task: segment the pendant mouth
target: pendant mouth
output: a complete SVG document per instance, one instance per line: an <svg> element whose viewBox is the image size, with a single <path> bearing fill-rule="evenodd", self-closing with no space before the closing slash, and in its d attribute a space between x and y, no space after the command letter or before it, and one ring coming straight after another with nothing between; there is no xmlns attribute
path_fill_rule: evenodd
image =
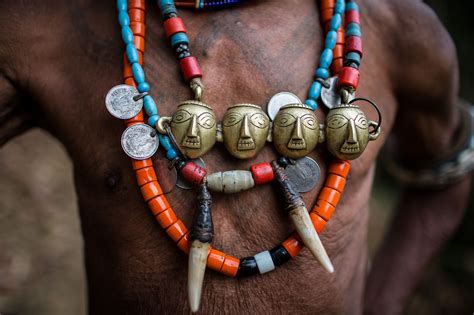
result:
<svg viewBox="0 0 474 315"><path fill-rule="evenodd" d="M360 152L360 148L359 143L351 144L347 143L344 143L340 150L341 153L351 154L358 153Z"/></svg>
<svg viewBox="0 0 474 315"><path fill-rule="evenodd" d="M251 150L255 149L256 147L255 143L252 138L248 138L244 139L240 138L238 141L237 145L237 149L240 151L244 151Z"/></svg>
<svg viewBox="0 0 474 315"><path fill-rule="evenodd" d="M289 148L287 149L292 149L297 150L306 149L306 143L304 139L291 139L287 146Z"/></svg>
<svg viewBox="0 0 474 315"><path fill-rule="evenodd" d="M194 137L192 137L186 136L182 142L182 146L187 148L196 149L202 148L201 147L200 136Z"/></svg>

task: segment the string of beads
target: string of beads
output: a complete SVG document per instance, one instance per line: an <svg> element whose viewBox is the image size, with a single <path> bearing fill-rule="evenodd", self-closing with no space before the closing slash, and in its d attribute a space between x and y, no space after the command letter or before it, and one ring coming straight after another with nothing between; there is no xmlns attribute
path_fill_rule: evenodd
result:
<svg viewBox="0 0 474 315"><path fill-rule="evenodd" d="M149 92L149 86L146 82L141 64L143 59L145 28L144 20L145 16L145 0L118 0L119 19L126 48L124 63L124 80L126 84L136 87L141 85L140 92ZM188 253L190 244L188 230L182 221L177 217L162 190L157 178L151 158L143 160L132 160L132 166L136 174L138 184L144 199L159 224L183 252ZM211 247L206 263L209 268L231 277L251 275L270 271L297 255L304 246L296 234L292 234L281 244L270 250L259 253L253 256L239 259ZM310 214L312 222L318 233L322 231L335 210L345 186L347 176L350 169L350 162L334 159L329 166L328 173L325 183ZM176 49L183 43L189 44L189 40L184 40L185 29L183 24L181 28L177 19L170 28L172 46ZM166 20L177 17L177 13L172 0L160 0L159 5ZM168 137L160 135L160 142L167 152L167 159L173 159L178 155L174 150ZM193 78L201 77L203 73L198 72L196 67L182 67L183 73L186 79L186 74L197 75ZM137 116L126 121L128 126L139 123L143 123L144 116L142 111ZM159 116L154 100L148 111L145 106L145 111L150 118ZM192 57L189 53L181 54L185 49L180 52L182 60ZM173 40L173 35L181 33L175 37L185 41ZM137 50L136 55L133 49L129 47L130 43ZM151 126L154 120L147 119ZM347 66L355 69L351 63ZM259 180L257 175L253 180Z"/></svg>

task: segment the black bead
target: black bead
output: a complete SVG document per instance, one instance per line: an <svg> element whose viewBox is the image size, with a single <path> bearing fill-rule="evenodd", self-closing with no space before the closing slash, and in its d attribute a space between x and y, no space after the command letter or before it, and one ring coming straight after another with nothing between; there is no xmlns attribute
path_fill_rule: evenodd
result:
<svg viewBox="0 0 474 315"><path fill-rule="evenodd" d="M181 170L186 164L187 163L180 158L181 157L177 157L173 159L172 162L175 167L177 171Z"/></svg>
<svg viewBox="0 0 474 315"><path fill-rule="evenodd" d="M279 245L269 251L273 262L275 266L279 266L291 259L291 256L287 251L282 245Z"/></svg>
<svg viewBox="0 0 474 315"><path fill-rule="evenodd" d="M256 261L254 257L247 257L241 259L237 273L237 277L242 277L254 275L259 273L258 267Z"/></svg>
<svg viewBox="0 0 474 315"><path fill-rule="evenodd" d="M290 163L289 159L285 157L279 157L277 160L278 165L279 165L284 168L286 168Z"/></svg>

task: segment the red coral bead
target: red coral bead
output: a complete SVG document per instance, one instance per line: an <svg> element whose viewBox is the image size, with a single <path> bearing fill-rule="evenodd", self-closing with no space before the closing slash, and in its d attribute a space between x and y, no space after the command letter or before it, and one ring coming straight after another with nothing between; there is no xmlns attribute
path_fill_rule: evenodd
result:
<svg viewBox="0 0 474 315"><path fill-rule="evenodd" d="M357 89L359 81L359 70L351 67L343 67L340 73L339 72L339 77L338 84L341 86L348 86Z"/></svg>
<svg viewBox="0 0 474 315"><path fill-rule="evenodd" d="M189 81L194 78L201 77L202 77L202 72L200 68L199 64L196 58L192 56L181 59L180 62L181 70L182 70L184 77L186 81Z"/></svg>
<svg viewBox="0 0 474 315"><path fill-rule="evenodd" d="M168 38L172 36L174 34L180 32L186 33L187 31L183 21L180 17L175 17L167 19L164 23L164 26L165 32Z"/></svg>
<svg viewBox="0 0 474 315"><path fill-rule="evenodd" d="M251 171L254 181L256 185L260 185L268 183L274 180L274 173L272 168L270 164L266 162L264 163L257 164L250 167Z"/></svg>
<svg viewBox="0 0 474 315"><path fill-rule="evenodd" d="M362 44L362 40L360 37L354 36L350 36L346 38L345 52L347 53L351 52L355 52L359 54L361 57L362 59L363 53Z"/></svg>
<svg viewBox="0 0 474 315"><path fill-rule="evenodd" d="M350 23L355 23L360 25L360 18L359 11L355 10L350 10L345 12L345 26L346 26Z"/></svg>
<svg viewBox="0 0 474 315"><path fill-rule="evenodd" d="M198 185L202 182L207 173L205 169L193 162L186 162L185 166L180 170L180 174L182 175L185 180L192 184Z"/></svg>

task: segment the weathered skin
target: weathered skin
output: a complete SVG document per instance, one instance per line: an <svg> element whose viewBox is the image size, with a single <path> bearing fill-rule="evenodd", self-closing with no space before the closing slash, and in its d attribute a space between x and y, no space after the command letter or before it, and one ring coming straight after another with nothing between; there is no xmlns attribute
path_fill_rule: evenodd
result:
<svg viewBox="0 0 474 315"><path fill-rule="evenodd" d="M447 150L457 122L453 104L457 91L457 64L453 43L432 12L420 1L397 1L361 0L364 53L359 94L378 101L384 118L383 133L379 140L369 144L364 154L352 163L350 178L339 207L321 237L336 270L334 275L326 274L306 250L296 259L268 275L239 280L229 279L210 271L206 273L201 308L202 313L293 313L356 314L366 312L401 312L426 263L452 233L461 218L468 186L468 179L441 192L407 193L401 203L402 213L373 267L367 282L368 260L366 247L368 203L374 170L374 160L391 130L400 138L400 150L407 159L426 159ZM189 312L186 294L186 258L172 243L154 220L142 199L128 159L122 151L119 142L124 125L105 111L104 97L109 88L121 82L123 45L116 16L115 1L7 1L0 3L0 145L32 126L39 126L48 130L65 145L73 161L85 250L89 293L89 309L92 314L148 314ZM263 105L274 93L289 90L304 98L309 86L323 42L318 9L314 0L276 1L253 1L236 9L204 14L181 12L189 30L192 50L199 59L205 74L206 102L214 107L219 121L230 104L246 102ZM215 245L239 257L250 255L279 243L290 231L288 220L278 207L272 188L268 185L235 196L214 195ZM183 84L176 61L164 36L155 1L148 3L145 70L161 113L169 116L179 102L190 97L189 89ZM217 146L204 157L209 171L245 169L253 163L272 160L276 153L269 145L252 162L232 159L222 146ZM176 212L189 226L195 206L193 192L176 189L168 196ZM323 175L329 158L322 144L313 156L321 163ZM306 203L311 206L319 189L304 195ZM162 162L156 171L161 178L167 171ZM324 112L318 108L318 119L323 122ZM368 119L376 119L374 112L368 112Z"/></svg>

